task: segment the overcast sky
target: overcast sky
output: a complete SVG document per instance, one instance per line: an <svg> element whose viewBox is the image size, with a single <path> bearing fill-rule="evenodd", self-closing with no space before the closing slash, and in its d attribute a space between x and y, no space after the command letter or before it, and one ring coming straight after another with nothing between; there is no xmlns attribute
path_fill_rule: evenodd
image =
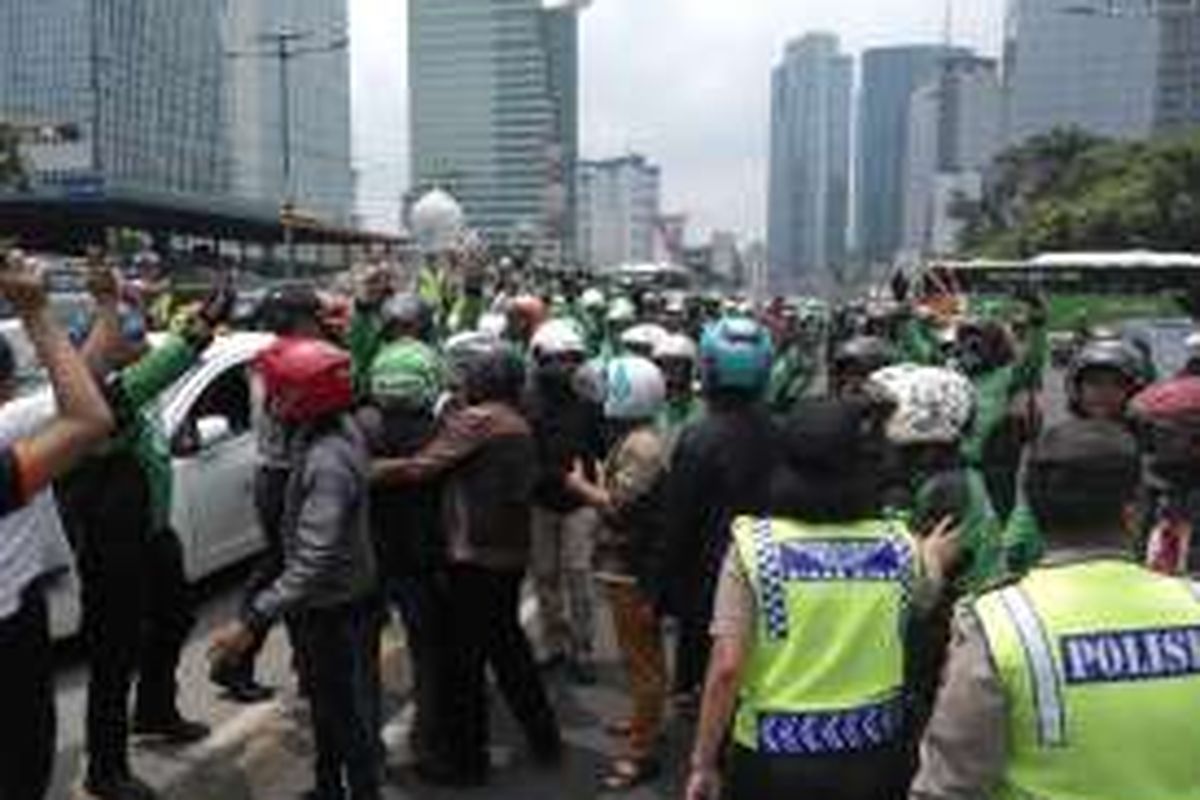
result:
<svg viewBox="0 0 1200 800"><path fill-rule="evenodd" d="M844 49L854 53L874 46L941 41L946 0L596 0L581 20L581 141L583 157L602 158L637 150L663 166L664 210L688 213L692 238L705 238L711 229L728 229L751 238L765 234L770 71L788 39L816 29L840 34ZM359 174L359 207L374 227L395 227L399 212L399 196L407 186L406 0L350 0L353 44L355 159ZM993 55L999 52L1004 0L955 0L955 41Z"/></svg>

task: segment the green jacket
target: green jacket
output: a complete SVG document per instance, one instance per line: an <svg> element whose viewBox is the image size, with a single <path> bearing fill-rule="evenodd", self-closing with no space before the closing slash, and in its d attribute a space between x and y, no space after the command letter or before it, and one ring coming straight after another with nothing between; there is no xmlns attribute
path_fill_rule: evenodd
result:
<svg viewBox="0 0 1200 800"><path fill-rule="evenodd" d="M982 476L977 469L964 465L961 476L962 495L949 503L942 490L949 484L946 480L925 479L918 488L913 501L912 520L935 521L949 511L956 519L961 532L964 553L969 559L969 565L957 580L957 588L963 593L975 593L1005 576L1007 572L1002 543L1002 524L992 504ZM942 478L948 477L948 473L941 473Z"/></svg>
<svg viewBox="0 0 1200 800"><path fill-rule="evenodd" d="M376 356L383 345L383 327L378 308L365 306L356 303L347 335L347 344L350 351L352 361L351 374L355 397L363 397L370 391L370 370Z"/></svg>
<svg viewBox="0 0 1200 800"><path fill-rule="evenodd" d="M910 316L903 321L898 334L898 344L902 361L929 366L942 366L944 361L942 354L942 347L932 326L924 319L914 316Z"/></svg>
<svg viewBox="0 0 1200 800"><path fill-rule="evenodd" d="M800 343L794 343L785 349L772 366L767 393L767 405L774 413L787 413L805 394L811 385L815 375L815 361Z"/></svg>
<svg viewBox="0 0 1200 800"><path fill-rule="evenodd" d="M180 335L170 333L164 343L118 373L113 380L110 396L114 414L120 423L117 433L107 446L110 452L124 449L133 453L145 473L151 498L151 513L155 531L164 529L169 525L172 494L172 474L169 444L159 422L155 402L162 393L195 364L202 352Z"/></svg>
<svg viewBox="0 0 1200 800"><path fill-rule="evenodd" d="M1014 575L1025 575L1041 558L1045 549L1045 543L1039 526L1026 499L1020 495L1004 529L1003 540L1007 569Z"/></svg>
<svg viewBox="0 0 1200 800"><path fill-rule="evenodd" d="M1020 391L1036 388L1040 383L1047 360L1048 346L1046 329L1043 324L1030 329L1030 338L1020 359L1013 363L971 378L976 391L976 407L971 429L964 438L962 452L970 464L982 466L984 448L989 438L1006 417L1013 397Z"/></svg>

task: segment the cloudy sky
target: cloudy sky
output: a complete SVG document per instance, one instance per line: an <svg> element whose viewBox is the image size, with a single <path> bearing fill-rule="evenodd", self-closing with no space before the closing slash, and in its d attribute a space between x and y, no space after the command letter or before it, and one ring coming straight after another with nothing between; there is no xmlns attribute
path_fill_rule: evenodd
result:
<svg viewBox="0 0 1200 800"><path fill-rule="evenodd" d="M750 237L764 235L770 70L788 40L810 30L827 30L841 35L844 49L856 53L873 46L941 41L946 0L596 0L581 20L582 155L589 158L607 157L637 150L663 165L664 209L689 213L692 237L703 238L710 229L729 229ZM355 157L359 172L359 210L376 226L395 228L400 195L407 186L406 4L405 0L351 0L355 111ZM999 52L1003 0L955 0L955 40L992 55Z"/></svg>

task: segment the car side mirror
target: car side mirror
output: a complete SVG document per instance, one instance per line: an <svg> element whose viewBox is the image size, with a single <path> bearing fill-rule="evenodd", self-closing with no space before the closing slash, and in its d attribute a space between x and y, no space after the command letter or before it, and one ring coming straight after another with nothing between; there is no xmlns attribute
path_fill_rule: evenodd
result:
<svg viewBox="0 0 1200 800"><path fill-rule="evenodd" d="M204 450L230 438L233 432L229 418L218 415L202 416L196 423L196 431L199 449Z"/></svg>

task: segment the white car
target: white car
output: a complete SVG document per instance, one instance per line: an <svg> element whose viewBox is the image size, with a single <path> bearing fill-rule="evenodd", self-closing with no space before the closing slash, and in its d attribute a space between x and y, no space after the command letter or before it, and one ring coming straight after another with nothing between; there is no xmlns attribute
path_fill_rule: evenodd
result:
<svg viewBox="0 0 1200 800"><path fill-rule="evenodd" d="M249 367L254 358L274 340L273 335L260 333L235 333L218 337L193 367L172 385L158 401L156 411L171 447L173 476L171 524L181 540L187 580L197 581L263 550L264 540L257 522L254 500L257 443L251 427L251 398ZM58 584L50 596L51 631L55 639L77 634L81 622L78 579L74 574Z"/></svg>

